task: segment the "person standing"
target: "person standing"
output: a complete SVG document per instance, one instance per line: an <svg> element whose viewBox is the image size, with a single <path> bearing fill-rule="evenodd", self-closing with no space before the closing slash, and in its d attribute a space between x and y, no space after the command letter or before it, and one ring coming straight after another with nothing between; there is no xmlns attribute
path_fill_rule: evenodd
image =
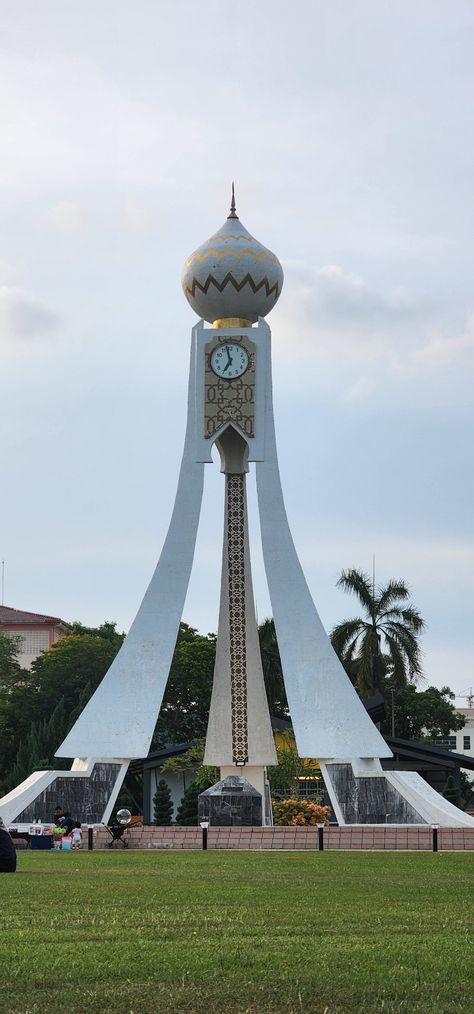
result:
<svg viewBox="0 0 474 1014"><path fill-rule="evenodd" d="M82 846L82 830L80 822L76 822L71 832L72 845L72 849L80 849Z"/></svg>

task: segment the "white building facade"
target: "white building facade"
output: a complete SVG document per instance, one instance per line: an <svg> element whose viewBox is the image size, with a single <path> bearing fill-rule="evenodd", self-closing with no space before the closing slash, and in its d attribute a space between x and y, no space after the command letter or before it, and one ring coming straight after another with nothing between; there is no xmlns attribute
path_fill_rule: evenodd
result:
<svg viewBox="0 0 474 1014"><path fill-rule="evenodd" d="M443 741L447 748L454 751L459 754L463 754L474 760L474 705L466 708L456 708L456 712L465 719L465 724L462 729L450 732L449 736ZM474 772L470 771L466 772L472 781L474 779Z"/></svg>

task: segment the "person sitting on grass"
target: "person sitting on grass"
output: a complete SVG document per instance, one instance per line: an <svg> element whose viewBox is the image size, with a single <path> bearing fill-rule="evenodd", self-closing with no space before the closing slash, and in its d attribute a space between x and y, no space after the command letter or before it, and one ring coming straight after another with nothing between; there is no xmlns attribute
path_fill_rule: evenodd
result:
<svg viewBox="0 0 474 1014"><path fill-rule="evenodd" d="M4 826L0 826L0 872L15 872L17 864L16 850L12 838Z"/></svg>

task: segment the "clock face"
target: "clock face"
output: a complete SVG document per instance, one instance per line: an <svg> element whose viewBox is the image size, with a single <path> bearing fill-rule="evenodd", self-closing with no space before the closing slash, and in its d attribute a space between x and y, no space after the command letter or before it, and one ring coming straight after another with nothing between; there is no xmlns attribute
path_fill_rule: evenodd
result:
<svg viewBox="0 0 474 1014"><path fill-rule="evenodd" d="M240 345L230 342L219 344L213 351L210 357L210 364L213 371L217 376L231 380L239 377L243 375L249 366L249 356L245 348Z"/></svg>

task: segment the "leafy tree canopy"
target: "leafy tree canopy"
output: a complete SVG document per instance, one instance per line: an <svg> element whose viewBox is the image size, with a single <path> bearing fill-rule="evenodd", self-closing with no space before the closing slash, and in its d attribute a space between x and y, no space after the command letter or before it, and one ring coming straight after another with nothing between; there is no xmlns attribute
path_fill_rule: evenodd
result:
<svg viewBox="0 0 474 1014"><path fill-rule="evenodd" d="M384 687L387 709L387 713L382 726L382 733L390 736L392 728L392 690L393 698L395 735L401 738L424 742L435 742L438 737L447 736L450 732L463 728L466 719L455 711L453 703L455 696L449 687L438 688L430 687L423 691L418 691L412 683L400 688L392 678L385 681Z"/></svg>
<svg viewBox="0 0 474 1014"><path fill-rule="evenodd" d="M258 628L263 673L269 708L271 715L280 718L287 718L289 713L280 655L276 635L274 622L272 618L265 618Z"/></svg>
<svg viewBox="0 0 474 1014"><path fill-rule="evenodd" d="M106 623L97 628L87 628L77 623L70 626L66 635L34 661L30 670L22 670L14 663L7 681L3 680L0 686L0 720L3 724L3 734L0 738L0 783L3 788L19 773L14 767L20 750L20 769L30 768L40 761L52 763L55 750L110 666L125 636L116 632L114 624ZM52 722L52 716L61 701L61 705Z"/></svg>
<svg viewBox="0 0 474 1014"><path fill-rule="evenodd" d="M205 765L203 763L205 748L205 736L195 742L187 749L185 753L168 759L161 765L161 772L183 773L193 771L195 772L194 780L199 787L201 791L216 783L220 777L220 769L217 767Z"/></svg>
<svg viewBox="0 0 474 1014"><path fill-rule="evenodd" d="M4 694L9 691L12 685L20 679L21 668L17 657L20 649L21 641L21 637L1 632L0 635L0 694Z"/></svg>
<svg viewBox="0 0 474 1014"><path fill-rule="evenodd" d="M215 660L216 634L202 635L185 623L181 622L169 678L153 740L153 748L158 749L168 743L184 742L202 738L206 736ZM273 620L266 618L259 627L260 646L263 672L270 712L277 717L287 717L288 709L280 658Z"/></svg>
<svg viewBox="0 0 474 1014"><path fill-rule="evenodd" d="M216 645L216 638L215 634L202 635L183 621L180 626L169 677L158 721L153 739L152 748L158 749L168 743L184 742L206 735L212 685Z"/></svg>

